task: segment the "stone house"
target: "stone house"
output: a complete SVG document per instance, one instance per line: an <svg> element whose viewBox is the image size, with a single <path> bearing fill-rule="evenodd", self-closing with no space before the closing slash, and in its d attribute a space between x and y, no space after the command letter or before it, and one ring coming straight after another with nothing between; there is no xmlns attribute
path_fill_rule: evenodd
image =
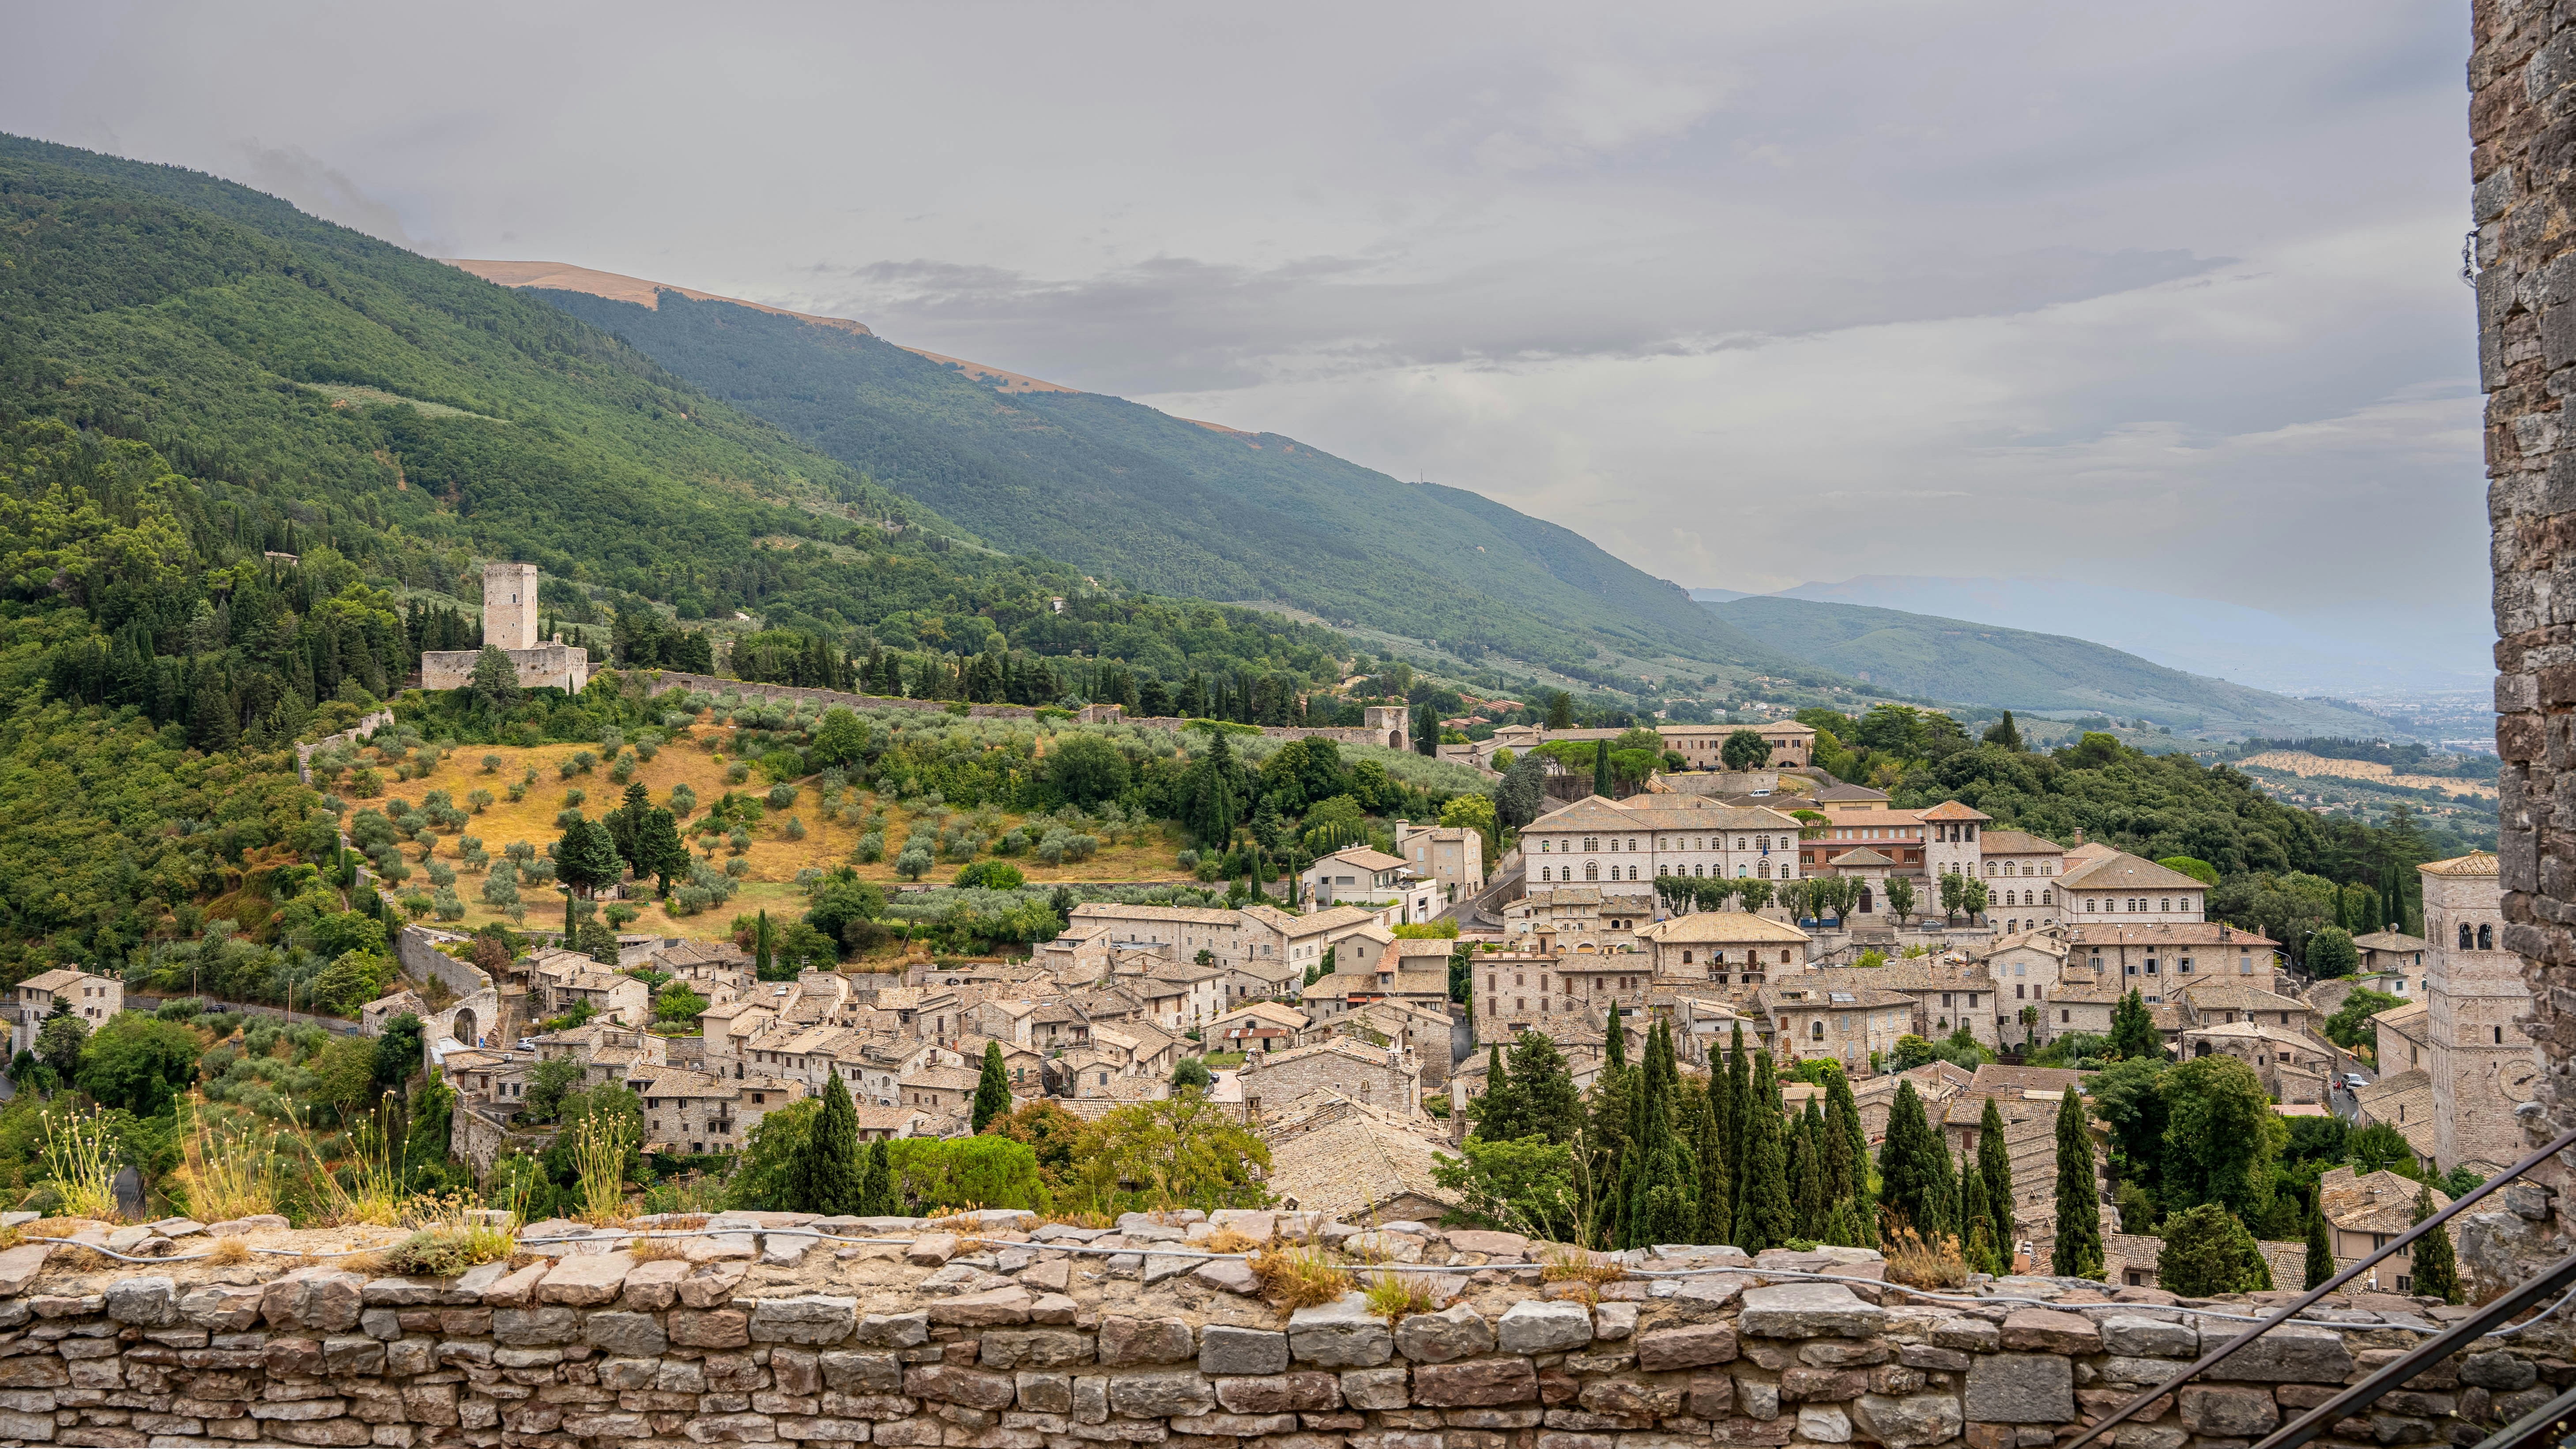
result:
<svg viewBox="0 0 2576 1449"><path fill-rule="evenodd" d="M904 1077L899 1084L899 1106L917 1109L936 1117L959 1118L970 1115L975 1092L980 1082L980 1071L960 1066L937 1066L920 1068Z"/></svg>
<svg viewBox="0 0 2576 1449"><path fill-rule="evenodd" d="M1421 1071L1418 1061L1401 1046L1377 1047L1351 1037L1337 1037L1317 1044L1247 1059L1237 1077L1249 1111L1258 1116L1257 1103L1268 1103L1275 1111L1318 1092L1331 1091L1358 1102L1404 1116L1421 1110Z"/></svg>
<svg viewBox="0 0 2576 1449"><path fill-rule="evenodd" d="M2148 860L2097 843L2070 850L2057 885L2067 920L2115 920L2123 924L2162 922L2179 924L2203 922L2206 885L2197 879Z"/></svg>
<svg viewBox="0 0 2576 1449"><path fill-rule="evenodd" d="M661 1150L697 1154L739 1151L751 1130L766 1113L805 1097L804 1084L775 1078L718 1078L708 1073L660 1067L629 1078L627 1085L639 1095L644 1113L647 1150L660 1143Z"/></svg>
<svg viewBox="0 0 2576 1449"><path fill-rule="evenodd" d="M566 976L550 983L544 1006L551 1016L564 1014L585 1003L592 1009L594 1019L610 1020L633 1026L644 1026L651 1021L651 990L640 980L617 972L595 969Z"/></svg>
<svg viewBox="0 0 2576 1449"><path fill-rule="evenodd" d="M1257 1001L1228 1012L1209 1023L1203 1035L1207 1051L1236 1051L1266 1054L1306 1044L1314 1028L1304 1012L1277 1002Z"/></svg>
<svg viewBox="0 0 2576 1449"><path fill-rule="evenodd" d="M2181 1049L2186 1059L2217 1055L2232 1056L2250 1065L2277 1102L2287 1105L2326 1103L2326 1086L2335 1055L2331 1047L2308 1035L2269 1024L2247 1021L2188 1028L2182 1034Z"/></svg>
<svg viewBox="0 0 2576 1449"><path fill-rule="evenodd" d="M2356 1104L2355 1127L2386 1124L2404 1136L2417 1155L2420 1165L2433 1163L2438 1146L2437 1103L2431 1074L2423 1067L2412 1067L2383 1075L2352 1092Z"/></svg>
<svg viewBox="0 0 2576 1449"><path fill-rule="evenodd" d="M1636 932L1654 922L1654 898L1643 890L1605 895L1601 886L1530 886L1524 896L1504 907L1506 939L1522 950L1551 951L1559 947L1605 953L1629 951L1637 946Z"/></svg>
<svg viewBox="0 0 2576 1449"><path fill-rule="evenodd" d="M1799 927L1761 914L1729 909L1692 912L1642 926L1634 938L1655 977L1668 982L1742 988L1759 986L1803 969L1812 938Z"/></svg>
<svg viewBox="0 0 2576 1449"><path fill-rule="evenodd" d="M1399 821L1395 826L1396 854L1407 863L1413 875L1426 878L1440 888L1443 902L1452 902L1480 891L1486 881L1483 832L1470 828L1421 826Z"/></svg>
<svg viewBox="0 0 2576 1449"><path fill-rule="evenodd" d="M957 1039L955 1049L966 1068L980 1073L986 1045L991 1043L1000 1046L1005 1076L1015 1096L1035 1096L1044 1093L1044 1055L1035 1049L1005 1040L970 1035Z"/></svg>
<svg viewBox="0 0 2576 1449"><path fill-rule="evenodd" d="M2065 929L2069 963L2089 966L2098 985L2139 990L2146 1002L2158 1002L2185 985L2221 976L2269 993L2279 944L2259 934L2219 923L2193 921L2132 921L2076 918Z"/></svg>
<svg viewBox="0 0 2576 1449"><path fill-rule="evenodd" d="M539 570L533 563L491 562L484 567L482 628L485 647L500 648L508 658L521 688L554 688L577 695L589 680L589 661L586 649L564 645L560 635L541 644L538 635L542 613L538 600ZM480 650L428 651L421 656L421 687L427 691L469 688Z"/></svg>
<svg viewBox="0 0 2576 1449"><path fill-rule="evenodd" d="M1269 1125L1262 1133L1273 1157L1266 1185L1284 1209L1323 1212L1326 1220L1352 1223L1437 1222L1458 1203L1455 1195L1438 1186L1432 1172L1442 1143L1432 1134L1427 1120L1348 1099L1322 1101L1299 1116Z"/></svg>
<svg viewBox="0 0 2576 1449"><path fill-rule="evenodd" d="M1894 1053L1898 1038L1914 1030L1915 999L1903 993L1857 984L1851 990L1809 981L1810 973L1757 989L1756 1003L1772 1024L1772 1052L1783 1063L1822 1057L1840 1062L1851 1078L1877 1073L1878 1062Z"/></svg>
<svg viewBox="0 0 2576 1449"><path fill-rule="evenodd" d="M2348 1164L2328 1170L2317 1182L2319 1206L2332 1234L2332 1249L2340 1269L2366 1257L2411 1228L2420 1183L2385 1169L2362 1175ZM2399 1294L2412 1293L2412 1250L2404 1250L2384 1260L2373 1269L2373 1283L2387 1282ZM2433 1209L2439 1211L2453 1199L2437 1187L2432 1190Z"/></svg>
<svg viewBox="0 0 2576 1449"><path fill-rule="evenodd" d="M120 979L91 974L76 968L61 967L33 975L10 990L8 1005L12 1020L12 1052L32 1050L44 1021L60 1004L87 1024L92 1032L123 1010L124 987Z"/></svg>

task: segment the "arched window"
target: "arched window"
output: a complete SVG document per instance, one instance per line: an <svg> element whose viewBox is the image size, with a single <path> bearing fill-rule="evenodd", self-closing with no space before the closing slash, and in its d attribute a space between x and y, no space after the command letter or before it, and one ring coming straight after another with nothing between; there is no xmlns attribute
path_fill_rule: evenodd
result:
<svg viewBox="0 0 2576 1449"><path fill-rule="evenodd" d="M2474 949L2472 929L2468 923L2462 922L2458 929L2458 947L2463 950Z"/></svg>
<svg viewBox="0 0 2576 1449"><path fill-rule="evenodd" d="M1585 879L1597 881L1599 877L1599 867L1597 862L1587 862L1585 869Z"/></svg>
<svg viewBox="0 0 2576 1449"><path fill-rule="evenodd" d="M1756 849L1763 851L1769 851L1771 844L1770 836L1764 835L1756 837Z"/></svg>
<svg viewBox="0 0 2576 1449"><path fill-rule="evenodd" d="M2477 949L2483 951L2490 951L2494 949L2492 925L2482 924L2477 929Z"/></svg>
<svg viewBox="0 0 2576 1449"><path fill-rule="evenodd" d="M1811 1022L1810 1036L1812 1040L1821 1041L1824 1037L1824 1023L1819 1019Z"/></svg>

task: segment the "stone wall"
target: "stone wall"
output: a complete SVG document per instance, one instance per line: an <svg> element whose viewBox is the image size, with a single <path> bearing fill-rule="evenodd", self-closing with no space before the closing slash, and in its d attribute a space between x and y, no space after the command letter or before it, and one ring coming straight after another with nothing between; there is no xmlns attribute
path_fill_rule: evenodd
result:
<svg viewBox="0 0 2576 1449"><path fill-rule="evenodd" d="M351 729L327 736L308 744L297 744L296 750L300 780L309 786L312 782L310 760L313 754L326 746L345 743L352 744L396 723L393 712L388 708L368 713Z"/></svg>
<svg viewBox="0 0 2576 1449"><path fill-rule="evenodd" d="M718 694L733 693L747 700L798 701L857 709L900 709L942 713L950 707L948 701L876 696L668 671L647 671L648 688L655 693L685 690ZM1265 737L1287 740L1321 738L1341 743L1403 748L1402 731L1368 727L1257 727ZM1177 731L1191 727L1192 720L1176 717L1126 717L1117 705L1087 707L1084 722L1115 723ZM968 706L968 716L981 719L1034 719L1037 711L1025 706L979 703ZM1389 746L1390 736L1399 743Z"/></svg>
<svg viewBox="0 0 2576 1449"><path fill-rule="evenodd" d="M1041 1226L1033 1215L988 1211L966 1239L915 1222L737 1214L656 1247L685 1254L641 1261L610 1231L443 1280L392 1278L276 1257L219 1267L204 1259L85 1272L79 1248L24 1245L0 1254L0 1441L62 1444L685 1445L759 1443L1069 1449L1088 1444L1165 1444L1180 1449L1684 1449L1696 1445L2038 1446L2168 1374L2232 1328L2161 1292L2021 1278L1987 1286L2054 1304L1912 1304L1879 1287L1876 1255L1846 1249L1745 1260L1734 1249L1678 1249L1639 1267L1732 1269L1600 1285L1546 1282L1522 1238L1391 1223L1366 1231L1262 1213L1219 1215L1221 1226L1262 1237L1278 1226L1404 1263L1456 1265L1473 1271L1414 1275L1435 1303L1386 1321L1355 1295L1284 1315L1260 1300L1241 1259L1187 1256L1209 1223L1128 1219L1111 1231ZM2409 1346L2452 1309L2371 1296L2339 1305L2339 1326L2284 1330L2118 1432L2116 1443L2159 1449L2234 1449ZM2464 1442L2576 1378L2564 1331L2551 1327L2439 1370L2326 1441L2402 1447ZM195 1223L115 1239L126 1252L194 1253L210 1241ZM213 1229L291 1254L324 1235L253 1229L254 1220ZM813 1228L904 1239L866 1244L818 1241ZM1072 1257L1044 1246L1084 1241L1117 1255ZM524 1243L581 1228L532 1227ZM1821 1270L1859 1282L1797 1281Z"/></svg>
<svg viewBox="0 0 2576 1449"><path fill-rule="evenodd" d="M2571 168L2576 168L2576 12L2528 0L2473 0L2469 114L2471 205L2492 540L2500 769L2499 850L2507 948L2523 956L2535 1003L2524 1030L2540 1043L2545 1065L2533 1103L2518 1112L2527 1150L2576 1125L2576 441L2564 433L2562 400L2576 373L2576 228L2570 225ZM2555 1229L2552 1212L2536 1220L2495 1213L2463 1230L2463 1248L2501 1261L2517 1252L2506 1243ZM2571 1164L2562 1160L2545 1169L2549 1191L2564 1187Z"/></svg>

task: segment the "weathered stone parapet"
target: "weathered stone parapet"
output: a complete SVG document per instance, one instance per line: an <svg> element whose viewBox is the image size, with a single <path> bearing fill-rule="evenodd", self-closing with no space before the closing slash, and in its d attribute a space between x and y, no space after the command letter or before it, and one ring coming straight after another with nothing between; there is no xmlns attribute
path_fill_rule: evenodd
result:
<svg viewBox="0 0 2576 1449"><path fill-rule="evenodd" d="M1 1255L0 1442L139 1445L235 1442L393 1446L615 1443L622 1449L731 1443L1073 1449L1092 1444L1163 1444L1185 1449L1685 1449L1691 1445L2039 1446L2166 1376L2238 1325L2215 1316L2256 1307L2045 1279L2002 1279L1979 1298L1925 1304L1883 1283L1874 1255L1683 1249L1636 1255L1641 1271L1715 1270L1604 1283L1550 1282L1521 1239L1394 1225L1446 1274L1407 1270L1434 1308L1380 1319L1358 1294L1284 1313L1193 1266L1146 1283L1153 1256L1180 1258L1206 1224L1129 1221L1121 1230L1078 1230L996 1212L979 1225L746 1214L715 1219L685 1239L548 1232L547 1250L440 1280L369 1275L353 1264L183 1260L104 1272L79 1248L30 1245ZM2334 1325L2287 1329L2118 1430L2115 1443L2165 1449L2233 1449L2406 1350L2457 1309L2375 1296L2332 1309ZM2467 1442L2576 1379L2565 1330L2554 1325L2446 1364L2330 1440L2389 1449ZM814 1228L892 1242L818 1242ZM1110 1250L1070 1258L1048 1242Z"/></svg>

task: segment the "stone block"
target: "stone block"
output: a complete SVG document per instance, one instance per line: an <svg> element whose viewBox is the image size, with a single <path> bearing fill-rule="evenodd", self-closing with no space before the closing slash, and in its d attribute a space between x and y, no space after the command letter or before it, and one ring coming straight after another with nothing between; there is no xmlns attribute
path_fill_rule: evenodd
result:
<svg viewBox="0 0 2576 1449"><path fill-rule="evenodd" d="M578 1341L581 1330L580 1315L569 1307L557 1306L495 1310L492 1337L497 1344L516 1347L558 1345Z"/></svg>
<svg viewBox="0 0 2576 1449"><path fill-rule="evenodd" d="M1594 1306L1595 1338L1604 1341L1618 1341L1628 1339L1636 1330L1640 1309L1638 1304L1623 1302L1604 1302Z"/></svg>
<svg viewBox="0 0 2576 1449"><path fill-rule="evenodd" d="M1492 1352L1495 1342L1494 1333L1472 1306L1462 1301L1440 1312L1406 1316L1395 1328L1395 1344L1400 1355L1417 1364L1439 1364Z"/></svg>
<svg viewBox="0 0 2576 1449"><path fill-rule="evenodd" d="M1186 1320L1175 1317L1142 1318L1103 1315L1098 1330L1097 1359L1104 1366L1167 1364L1189 1361L1196 1353L1191 1326Z"/></svg>
<svg viewBox="0 0 2576 1449"><path fill-rule="evenodd" d="M857 1325L857 1299L825 1295L805 1295L791 1298L762 1298L755 1302L747 1328L752 1342L822 1345L836 1344L851 1336Z"/></svg>
<svg viewBox="0 0 2576 1449"><path fill-rule="evenodd" d="M2271 1393L2260 1388L2195 1384L2182 1387L2177 1396L2183 1426L2194 1434L2210 1437L2256 1438L2269 1433L2279 1424L2279 1410Z"/></svg>
<svg viewBox="0 0 2576 1449"><path fill-rule="evenodd" d="M1367 1309L1364 1295L1354 1292L1330 1303L1299 1308L1291 1316L1287 1330L1292 1354L1296 1360L1325 1367L1373 1367L1387 1362L1393 1353L1393 1337L1386 1324Z"/></svg>
<svg viewBox="0 0 2576 1449"><path fill-rule="evenodd" d="M943 1266L958 1252L959 1240L953 1233L930 1233L917 1238L905 1252L905 1261L916 1266L936 1268Z"/></svg>
<svg viewBox="0 0 2576 1449"><path fill-rule="evenodd" d="M691 1271L691 1265L680 1259L661 1259L635 1263L626 1275L623 1286L623 1306L632 1311L650 1313L665 1311L676 1305L678 1285Z"/></svg>
<svg viewBox="0 0 2576 1449"><path fill-rule="evenodd" d="M2537 1369L2531 1361L2500 1349L2469 1356L2461 1361L2458 1376L2462 1383L2499 1393L2519 1391L2530 1387L2536 1381Z"/></svg>
<svg viewBox="0 0 2576 1449"><path fill-rule="evenodd" d="M860 1320L855 1335L855 1341L863 1346L901 1350L920 1346L928 1341L929 1325L925 1312L891 1315L869 1313Z"/></svg>
<svg viewBox="0 0 2576 1449"><path fill-rule="evenodd" d="M2092 1320L2081 1314L2051 1308L2026 1307L2011 1311L2000 1327L2001 1344L2006 1350L2081 1355L2102 1352L2102 1335Z"/></svg>
<svg viewBox="0 0 2576 1449"><path fill-rule="evenodd" d="M1789 1283L1745 1290L1737 1326L1745 1335L1771 1338L1870 1337L1884 1331L1887 1313L1883 1308L1861 1301L1847 1286L1837 1283Z"/></svg>
<svg viewBox="0 0 2576 1449"><path fill-rule="evenodd" d="M271 1327L285 1331L346 1332L356 1328L363 1301L364 1280L357 1275L324 1267L296 1269L270 1281L263 1292L262 1313Z"/></svg>
<svg viewBox="0 0 2576 1449"><path fill-rule="evenodd" d="M1647 1331L1634 1337L1639 1371L1658 1372L1732 1362L1737 1356L1739 1347L1735 1327L1721 1322Z"/></svg>
<svg viewBox="0 0 2576 1449"><path fill-rule="evenodd" d="M943 1325L974 1327L1027 1323L1031 1321L1037 1301L1022 1284L1012 1282L1004 1286L980 1292L934 1301L927 1310L930 1322Z"/></svg>
<svg viewBox="0 0 2576 1449"><path fill-rule="evenodd" d="M1242 1377L1276 1375L1286 1372L1291 1360L1289 1341L1286 1333L1211 1324L1200 1330L1199 1371L1212 1376Z"/></svg>
<svg viewBox="0 0 2576 1449"><path fill-rule="evenodd" d="M1158 1419L1206 1413L1216 1405L1214 1389L1207 1377L1193 1370L1167 1370L1117 1377L1109 1381L1109 1400L1112 1410L1120 1416L1141 1419Z"/></svg>
<svg viewBox="0 0 2576 1449"><path fill-rule="evenodd" d="M2272 1329L2209 1370L2204 1377L2218 1381L2282 1383L2342 1383L2352 1370L2352 1357L2341 1335L2334 1330L2286 1324Z"/></svg>
<svg viewBox="0 0 2576 1449"><path fill-rule="evenodd" d="M700 1310L678 1309L668 1314L668 1332L671 1342L684 1347L721 1349L746 1347L750 1341L748 1333L749 1315L745 1311L728 1309Z"/></svg>
<svg viewBox="0 0 2576 1449"><path fill-rule="evenodd" d="M1578 1401L1584 1411L1599 1415L1647 1421L1670 1417L1681 1413L1686 1387L1668 1382L1641 1379L1628 1373L1584 1381Z"/></svg>
<svg viewBox="0 0 2576 1449"><path fill-rule="evenodd" d="M1034 1329L1023 1331L988 1332L981 1337L978 1362L984 1367L996 1370L1064 1368L1093 1362L1095 1355L1091 1337L1066 1329Z"/></svg>
<svg viewBox="0 0 2576 1449"><path fill-rule="evenodd" d="M2103 1350L2116 1355L2144 1357L2193 1358L2200 1352L2199 1333L2189 1325L2142 1315L2113 1313L2099 1323Z"/></svg>
<svg viewBox="0 0 2576 1449"><path fill-rule="evenodd" d="M1404 1366L1344 1371L1338 1377L1338 1391L1341 1402L1351 1409L1367 1411L1393 1411L1406 1409L1410 1402Z"/></svg>
<svg viewBox="0 0 2576 1449"><path fill-rule="evenodd" d="M923 1365L905 1371L904 1391L915 1398L990 1411L1009 1407L1016 1401L1017 1383L1012 1376L976 1369L938 1365Z"/></svg>
<svg viewBox="0 0 2576 1449"><path fill-rule="evenodd" d="M1968 1421L1995 1424L2063 1424L2074 1417L2072 1360L2041 1354L1998 1354L1981 1357L1970 1368L1965 1389L1964 1414Z"/></svg>
<svg viewBox="0 0 2576 1449"><path fill-rule="evenodd" d="M1848 1414L1838 1405L1804 1405L1800 1409L1796 1420L1798 1439L1813 1443L1848 1443L1852 1436L1852 1423Z"/></svg>
<svg viewBox="0 0 2576 1449"><path fill-rule="evenodd" d="M657 1357L668 1349L669 1339L661 1324L652 1314L633 1312L602 1312L589 1315L583 1324L586 1341L608 1353L634 1357Z"/></svg>
<svg viewBox="0 0 2576 1449"><path fill-rule="evenodd" d="M1591 1311L1581 1303L1563 1300L1524 1300L1514 1303L1501 1317L1496 1328L1496 1338L1502 1352L1529 1355L1568 1351L1589 1345L1594 1333Z"/></svg>
<svg viewBox="0 0 2576 1449"><path fill-rule="evenodd" d="M624 1252L567 1256L557 1260L538 1284L533 1299L538 1303L588 1307L608 1304L616 1299L628 1272L634 1267L634 1259Z"/></svg>
<svg viewBox="0 0 2576 1449"><path fill-rule="evenodd" d="M1866 1436L1889 1449L1915 1449L1927 1445L1943 1443L1959 1436L1965 1424L1958 1396L1946 1393L1923 1393L1898 1397L1871 1393L1854 1400L1849 1408L1853 1419Z"/></svg>
<svg viewBox="0 0 2576 1449"><path fill-rule="evenodd" d="M108 1316L118 1322L144 1327L165 1327L179 1322L178 1297L175 1281L167 1276L144 1276L117 1280L110 1284L103 1295Z"/></svg>

